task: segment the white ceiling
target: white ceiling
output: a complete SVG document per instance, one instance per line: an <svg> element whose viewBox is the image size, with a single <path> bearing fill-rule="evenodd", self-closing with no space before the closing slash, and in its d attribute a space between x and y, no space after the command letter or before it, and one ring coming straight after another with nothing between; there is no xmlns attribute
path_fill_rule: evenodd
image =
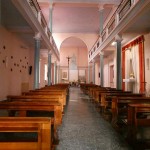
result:
<svg viewBox="0 0 150 150"><path fill-rule="evenodd" d="M48 24L49 20L49 15L50 5L53 1L53 33L89 33L97 34L98 36L99 30L99 7L103 6L104 10L104 20L106 19L111 11L112 7L120 3L120 0L80 0L82 1L76 0L71 0L73 1L67 0L36 0L40 3L39 4L47 22ZM2 24L6 27L11 31L17 33L19 37L20 37L30 46L34 46L34 31L27 20L24 19L20 13L14 6L10 0L6 0L1 2L2 10ZM133 20L132 22L128 23L128 26L126 27L121 31L122 37L124 39L122 43L127 43L125 42L129 41L135 37L139 34L150 32L150 16L149 18L150 10L150 5L147 5ZM62 44L63 47L67 47L71 46L76 47L85 47L85 43L77 38L72 37L70 38L65 40ZM46 49L46 47L42 41L41 42L41 49ZM106 51L108 52L112 52L112 50L109 46ZM47 51L46 54L47 56Z"/></svg>
<svg viewBox="0 0 150 150"><path fill-rule="evenodd" d="M47 23L49 23L49 19L50 5L53 4L53 22L52 20L53 28L53 33L88 33L99 34L100 18L99 11L99 7L103 7L104 9L104 14L103 12L104 18L104 22L108 16L111 12L112 8L114 5L118 5L120 2L120 0L38 0L39 4L44 15L46 19ZM78 47L80 43L80 47L85 47L85 44L78 39L76 38L71 38L71 39L64 41L68 43L63 43L63 46L73 46L73 48L76 44Z"/></svg>

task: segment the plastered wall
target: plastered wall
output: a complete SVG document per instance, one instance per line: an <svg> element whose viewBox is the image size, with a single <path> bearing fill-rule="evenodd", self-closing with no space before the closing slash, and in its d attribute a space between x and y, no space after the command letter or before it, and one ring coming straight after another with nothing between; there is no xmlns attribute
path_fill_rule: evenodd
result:
<svg viewBox="0 0 150 150"><path fill-rule="evenodd" d="M150 32L148 35L147 33L144 37L145 39L144 46L145 52L144 50L145 62L145 78L146 86L146 90L149 96L150 94L150 77L149 79L150 71L150 43L149 45L150 41Z"/></svg>
<svg viewBox="0 0 150 150"><path fill-rule="evenodd" d="M88 81L87 82L88 78L88 53L87 48L83 48L71 47L67 47L65 48L61 48L60 51L60 65L62 73L64 71L68 68L68 60L67 58L68 56L71 57L75 56L76 60L77 70L73 73L74 72L70 70L69 74L70 78L70 80L72 79L73 81L76 80L74 81L78 80L79 70L84 70L85 72L85 79L87 83ZM69 61L69 65L71 65L71 58ZM60 77L60 82L61 80L61 75Z"/></svg>
<svg viewBox="0 0 150 150"><path fill-rule="evenodd" d="M0 26L0 100L5 99L7 95L17 95L22 93L20 92L26 91L30 88L33 87L32 82L33 84L32 79L30 74L29 76L29 71L28 69L31 64L33 67L32 61L30 61L31 57L34 58L30 55L32 55L30 48L25 45L16 35L6 30L4 27ZM31 79L31 83L30 81Z"/></svg>

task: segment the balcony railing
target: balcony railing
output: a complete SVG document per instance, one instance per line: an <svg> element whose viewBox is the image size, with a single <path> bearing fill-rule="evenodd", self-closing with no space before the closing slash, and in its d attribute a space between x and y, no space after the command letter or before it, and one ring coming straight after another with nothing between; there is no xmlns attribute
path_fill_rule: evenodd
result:
<svg viewBox="0 0 150 150"><path fill-rule="evenodd" d="M128 12L131 8L132 5L135 5L135 1L139 1L137 0L122 0L122 1L116 10L114 14L113 13L111 18L106 25L103 30L100 36L92 48L89 52L89 59L93 58L92 57L98 50L101 45L107 38L117 26L122 19ZM95 49L96 47L96 51Z"/></svg>
<svg viewBox="0 0 150 150"><path fill-rule="evenodd" d="M47 36L49 40L49 41L51 44L53 48L53 49L58 57L59 57L59 51L58 50L55 42L50 31L44 16L42 13L41 9L37 1L38 0L27 0L27 1L33 12L37 18L39 22L43 28L43 29L45 32L45 33Z"/></svg>

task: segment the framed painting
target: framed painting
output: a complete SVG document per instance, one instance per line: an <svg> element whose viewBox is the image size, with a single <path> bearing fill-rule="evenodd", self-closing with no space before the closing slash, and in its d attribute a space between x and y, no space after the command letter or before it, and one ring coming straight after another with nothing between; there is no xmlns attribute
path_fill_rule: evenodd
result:
<svg viewBox="0 0 150 150"><path fill-rule="evenodd" d="M68 72L67 71L63 71L62 74L62 79L68 79Z"/></svg>

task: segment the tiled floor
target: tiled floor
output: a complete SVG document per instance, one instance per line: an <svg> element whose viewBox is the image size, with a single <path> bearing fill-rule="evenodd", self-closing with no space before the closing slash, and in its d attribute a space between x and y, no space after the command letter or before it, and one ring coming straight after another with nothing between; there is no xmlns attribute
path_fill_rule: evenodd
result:
<svg viewBox="0 0 150 150"><path fill-rule="evenodd" d="M56 150L127 150L131 149L128 146L115 131L109 123L103 119L100 115L95 109L95 108L91 102L89 102L89 97L81 92L80 88L71 87L70 90L70 96L68 104L66 108L65 114L63 118L63 123L61 127L59 128L58 132L60 141L58 147L57 145Z"/></svg>

